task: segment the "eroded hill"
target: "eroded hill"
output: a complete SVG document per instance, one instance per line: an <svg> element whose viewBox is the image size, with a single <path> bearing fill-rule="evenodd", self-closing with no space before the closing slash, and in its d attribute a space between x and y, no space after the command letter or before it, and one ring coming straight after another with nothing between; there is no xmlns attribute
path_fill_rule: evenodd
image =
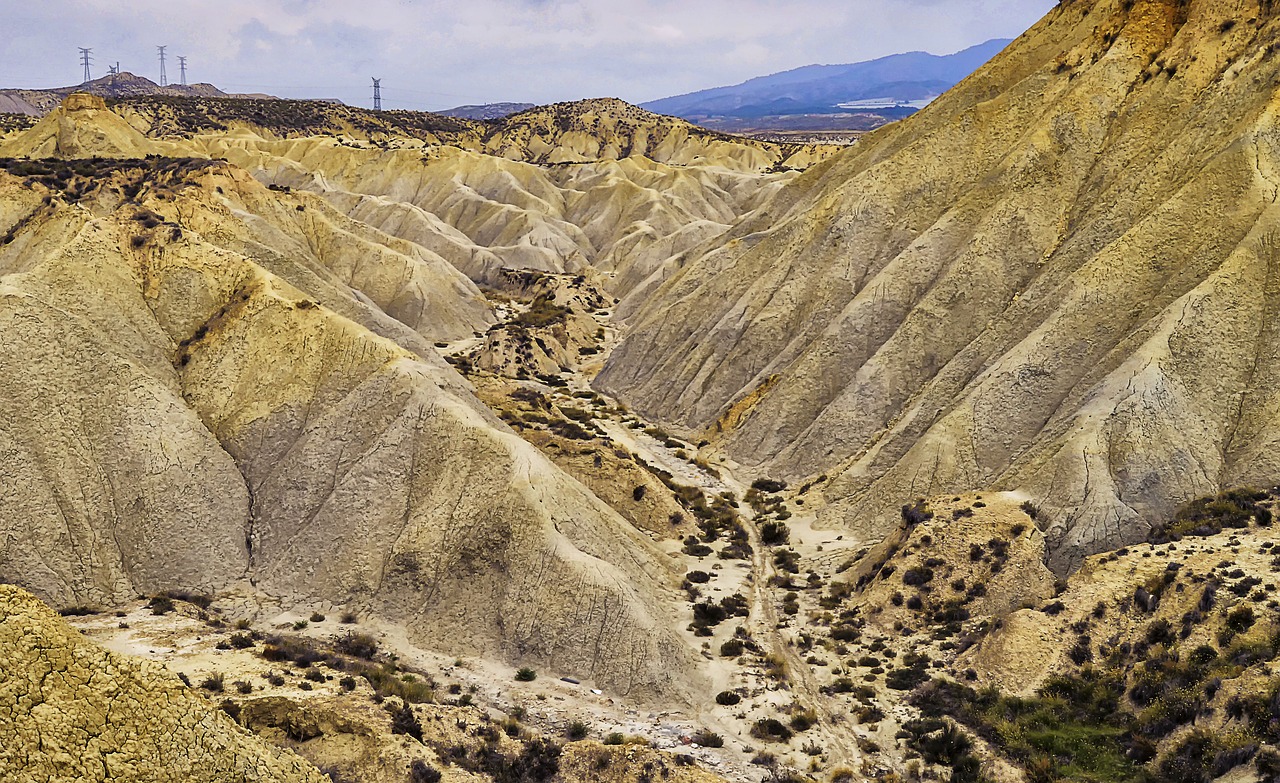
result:
<svg viewBox="0 0 1280 783"><path fill-rule="evenodd" d="M1274 83L1280 22L1268 2L1064 2L995 60L920 114L862 139L854 149L809 170L713 246L691 255L658 294L623 309L631 330L600 376L599 386L646 414L713 441L726 455L761 473L795 479L827 473L825 523L884 534L903 498L982 487L1026 490L1044 510L1054 568L1063 573L1094 552L1145 538L1149 526L1187 499L1236 484L1267 483L1276 473L1274 285Z"/></svg>
<svg viewBox="0 0 1280 783"><path fill-rule="evenodd" d="M0 473L0 575L31 588L104 642L210 679L221 671L242 679L224 712L341 778L487 780L539 769L536 779L702 780L709 765L735 780L1192 780L1274 774L1271 492L1222 488L1273 485L1271 71L1280 31L1271 4L1100 0L1063 4L998 59L927 110L841 154L716 137L609 100L540 107L492 124L287 102L143 98L107 105L84 95L0 138ZM163 620L166 600L191 622Z"/></svg>
<svg viewBox="0 0 1280 783"><path fill-rule="evenodd" d="M488 306L462 274L414 246L349 220L315 196L275 192L228 165L196 160L170 163L105 161L65 164L42 176L31 163L13 163L0 179L8 231L0 257L4 286L5 472L17 480L4 499L8 524L0 571L59 603L116 601L165 588L219 591L245 579L284 603L321 600L398 616L411 633L457 644L456 652L541 659L625 691L679 692L692 683L682 646L663 630L675 575L657 550L611 509L544 459L485 408L430 345L461 328L466 335L490 318Z"/></svg>

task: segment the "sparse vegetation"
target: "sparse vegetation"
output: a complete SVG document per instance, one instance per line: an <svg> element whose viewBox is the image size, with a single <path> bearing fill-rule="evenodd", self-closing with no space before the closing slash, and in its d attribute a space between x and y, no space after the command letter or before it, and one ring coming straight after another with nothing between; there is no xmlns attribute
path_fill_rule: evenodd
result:
<svg viewBox="0 0 1280 783"><path fill-rule="evenodd" d="M1226 529L1245 529L1252 521L1265 528L1272 524L1272 511L1262 504L1272 498L1269 493L1254 489L1233 489L1215 495L1194 500L1180 508L1171 522L1154 528L1150 537L1153 543L1166 543L1176 541L1185 536L1200 537L1215 535Z"/></svg>

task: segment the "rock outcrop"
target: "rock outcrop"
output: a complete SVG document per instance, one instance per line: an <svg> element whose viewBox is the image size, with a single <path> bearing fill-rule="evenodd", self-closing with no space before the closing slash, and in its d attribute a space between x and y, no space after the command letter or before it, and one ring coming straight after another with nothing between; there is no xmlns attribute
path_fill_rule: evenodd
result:
<svg viewBox="0 0 1280 783"><path fill-rule="evenodd" d="M85 640L37 598L11 585L0 585L0 655L5 660L0 676L0 778L13 783L42 783L100 781L220 783L236 782L324 783L330 779L292 752L272 746L236 724L210 702L189 689L162 666L110 653Z"/></svg>
<svg viewBox="0 0 1280 783"><path fill-rule="evenodd" d="M59 106L31 128L0 144L0 157L69 157L74 158L89 157L138 158L156 152L156 147L144 136L117 115L109 111L102 97L87 93L72 93Z"/></svg>

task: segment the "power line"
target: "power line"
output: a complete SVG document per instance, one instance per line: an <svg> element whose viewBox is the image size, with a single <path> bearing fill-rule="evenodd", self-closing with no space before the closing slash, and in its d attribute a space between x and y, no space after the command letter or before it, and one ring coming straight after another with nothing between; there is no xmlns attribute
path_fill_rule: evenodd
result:
<svg viewBox="0 0 1280 783"><path fill-rule="evenodd" d="M381 79L374 78L372 79L373 87L373 109L376 111L382 111L381 92Z"/></svg>
<svg viewBox="0 0 1280 783"><path fill-rule="evenodd" d="M181 78L181 86L187 86L187 77L186 73L187 67L187 56L178 56Z"/></svg>
<svg viewBox="0 0 1280 783"><path fill-rule="evenodd" d="M160 86L167 86L166 63L166 52L167 46L157 46L160 66Z"/></svg>
<svg viewBox="0 0 1280 783"><path fill-rule="evenodd" d="M84 83L91 81L91 66L92 60L91 56L92 48L79 48L80 56L83 67Z"/></svg>

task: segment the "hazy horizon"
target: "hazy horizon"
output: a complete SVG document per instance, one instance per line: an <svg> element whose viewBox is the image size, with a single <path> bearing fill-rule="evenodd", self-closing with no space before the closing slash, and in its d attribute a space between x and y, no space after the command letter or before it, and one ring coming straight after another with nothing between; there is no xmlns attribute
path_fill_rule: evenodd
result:
<svg viewBox="0 0 1280 783"><path fill-rule="evenodd" d="M167 45L169 82L179 82L177 56L188 56L188 82L208 82L230 92L263 92L285 97L337 98L357 106L370 102L370 77L381 77L385 108L435 109L503 101L540 103L609 96L637 103L742 81L811 64L857 62L912 50L946 55L995 38L1015 38L1053 6L1052 0L976 0L893 0L889 2L816 0L784 8L769 0L711 0L694 4L652 0L622 4L600 0L477 0L464 8L437 2L377 0L354 4L325 0L229 0L223 3L139 1L125 7L100 0L58 0L42 4L0 0L11 34L0 42L0 87L36 89L71 86L82 82L77 47L93 48L93 79L107 75L109 65L157 81L160 73L155 45Z"/></svg>

